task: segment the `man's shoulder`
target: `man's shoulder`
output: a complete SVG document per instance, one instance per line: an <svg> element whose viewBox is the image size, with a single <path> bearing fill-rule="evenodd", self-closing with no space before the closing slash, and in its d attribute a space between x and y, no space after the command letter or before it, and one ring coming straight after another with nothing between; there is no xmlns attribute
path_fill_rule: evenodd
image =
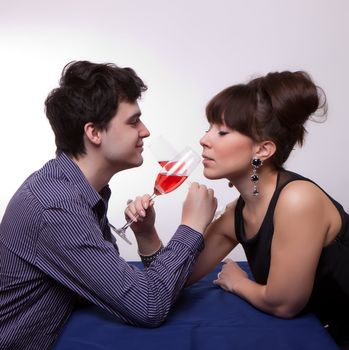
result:
<svg viewBox="0 0 349 350"><path fill-rule="evenodd" d="M63 202L68 201L77 196L76 188L66 177L60 168L56 163L54 159L45 164L42 168L31 175L24 184L24 186L29 193L44 207L48 207Z"/></svg>

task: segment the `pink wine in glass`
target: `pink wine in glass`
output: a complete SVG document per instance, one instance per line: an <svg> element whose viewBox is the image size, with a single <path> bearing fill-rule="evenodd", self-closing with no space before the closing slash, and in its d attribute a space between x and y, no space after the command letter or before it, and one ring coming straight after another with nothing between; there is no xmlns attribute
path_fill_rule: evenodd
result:
<svg viewBox="0 0 349 350"><path fill-rule="evenodd" d="M154 189L154 194L157 195L165 194L170 192L174 190L182 184L187 178L187 176L169 175L164 174L160 173L157 177L155 182Z"/></svg>
<svg viewBox="0 0 349 350"><path fill-rule="evenodd" d="M186 172L181 173L182 168L184 170L186 166L185 162L178 163L180 162L164 162L163 168L168 172L160 172L157 177L155 181L154 190L154 195L159 195L168 193L174 190L178 187L185 181L187 177Z"/></svg>
<svg viewBox="0 0 349 350"><path fill-rule="evenodd" d="M190 147L186 147L185 149L173 158L173 160L165 163L164 161L159 161L160 165L164 164L161 170L157 176L154 186L154 192L150 198L152 201L156 196L168 193L174 190L183 183L201 161L201 157L194 151ZM110 224L109 225L114 233L118 235L129 243L132 244L127 238L125 233L128 227L137 219L138 215L133 218L129 220L120 228L116 228Z"/></svg>

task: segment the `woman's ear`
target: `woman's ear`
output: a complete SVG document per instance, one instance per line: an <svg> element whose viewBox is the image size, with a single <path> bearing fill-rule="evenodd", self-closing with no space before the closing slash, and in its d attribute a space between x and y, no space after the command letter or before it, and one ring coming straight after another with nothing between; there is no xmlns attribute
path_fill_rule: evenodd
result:
<svg viewBox="0 0 349 350"><path fill-rule="evenodd" d="M274 142L269 140L265 141L263 141L257 144L257 146L255 152L255 156L264 161L270 158L275 154L276 150L276 146Z"/></svg>
<svg viewBox="0 0 349 350"><path fill-rule="evenodd" d="M101 134L100 129L96 127L94 123L90 122L88 123L86 123L84 127L84 131L87 138L90 142L96 145L99 145L101 142Z"/></svg>

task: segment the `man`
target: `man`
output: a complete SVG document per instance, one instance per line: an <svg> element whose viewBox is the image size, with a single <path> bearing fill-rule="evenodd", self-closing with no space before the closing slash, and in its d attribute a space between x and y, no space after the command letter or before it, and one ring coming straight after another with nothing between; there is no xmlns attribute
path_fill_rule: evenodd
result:
<svg viewBox="0 0 349 350"><path fill-rule="evenodd" d="M153 208L149 207L141 225L134 224L133 228L136 236L139 251L146 266L143 270L131 266L120 257L118 247L112 243L107 216L107 206L111 193L107 183L114 174L125 169L140 166L142 162L143 139L149 136L149 132L141 120L141 113L137 102L146 86L131 68L120 68L113 64L96 64L85 61L77 61L69 64L64 68L59 86L50 93L45 103L47 116L55 135L56 158L47 162L41 169L31 175L16 192L8 205L0 226L0 349L50 349L78 301L82 298L103 308L129 324L153 327L160 325L165 319L179 292L184 285L198 254L203 248L203 232L212 219L216 204L213 192L197 184L192 185L183 206L182 222L168 245L164 249L152 223L155 215ZM144 230L149 220L149 230ZM142 226L142 233L136 228Z"/></svg>

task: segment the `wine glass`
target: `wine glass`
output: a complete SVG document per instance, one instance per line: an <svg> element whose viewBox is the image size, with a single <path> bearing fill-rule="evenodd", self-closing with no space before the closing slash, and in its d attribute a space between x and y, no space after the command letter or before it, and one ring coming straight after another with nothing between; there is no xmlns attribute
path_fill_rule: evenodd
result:
<svg viewBox="0 0 349 350"><path fill-rule="evenodd" d="M148 147L157 162L161 167L166 164L169 160L174 158L178 153L178 152L170 142L162 135L157 136L152 138ZM130 240L126 237L125 233L119 232L121 233L117 233L120 237L124 239L128 244L132 244ZM116 239L116 235L113 234L114 231L115 233L118 229L111 224L109 224L110 228L113 230L112 234ZM131 200L128 200L127 203L128 205Z"/></svg>
<svg viewBox="0 0 349 350"><path fill-rule="evenodd" d="M177 188L184 182L197 166L201 162L201 158L194 150L187 146L185 149L172 159L163 165L155 180L153 193L150 198L150 200L154 200L157 196L165 194L171 192ZM120 228L116 228L109 223L109 225L113 232L115 233L125 240L127 243L132 244L127 238L125 233L127 229L135 220L131 219L126 222L125 225Z"/></svg>
<svg viewBox="0 0 349 350"><path fill-rule="evenodd" d="M178 152L170 142L161 135L159 135L150 141L148 148L151 152L160 166L164 166L167 162L175 157L178 153Z"/></svg>

